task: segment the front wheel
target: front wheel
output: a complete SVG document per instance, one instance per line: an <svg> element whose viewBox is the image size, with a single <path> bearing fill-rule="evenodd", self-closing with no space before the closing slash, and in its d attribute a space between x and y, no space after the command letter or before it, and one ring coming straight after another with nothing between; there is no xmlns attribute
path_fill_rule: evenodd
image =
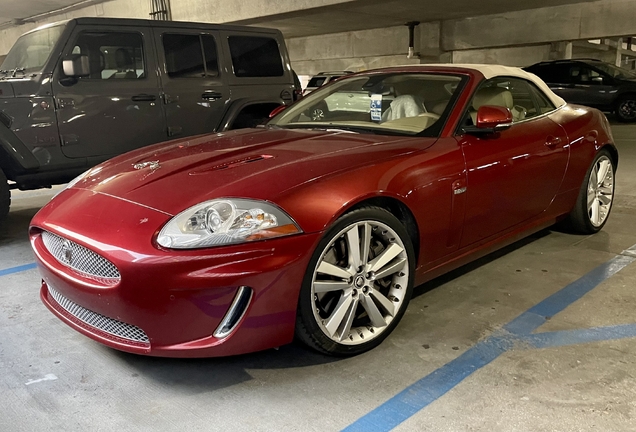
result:
<svg viewBox="0 0 636 432"><path fill-rule="evenodd" d="M328 230L314 252L306 273L300 293L297 317L296 334L302 342L323 353L342 356L359 354L373 348L381 343L395 327L403 315L410 299L413 286L415 264L413 246L406 230L397 218L387 211L376 207L364 207L344 215Z"/></svg>
<svg viewBox="0 0 636 432"><path fill-rule="evenodd" d="M636 95L629 95L621 97L617 102L615 113L618 120L622 122L632 122L636 121Z"/></svg>
<svg viewBox="0 0 636 432"><path fill-rule="evenodd" d="M614 195L615 173L615 165L608 150L601 150L596 156L588 171L581 187L577 201L574 208L566 221L566 225L571 229L577 232L585 234L592 234L601 230L606 222L612 206Z"/></svg>
<svg viewBox="0 0 636 432"><path fill-rule="evenodd" d="M10 206L11 199L11 195L9 187L8 181L3 171L0 168L0 220L4 219L8 215Z"/></svg>

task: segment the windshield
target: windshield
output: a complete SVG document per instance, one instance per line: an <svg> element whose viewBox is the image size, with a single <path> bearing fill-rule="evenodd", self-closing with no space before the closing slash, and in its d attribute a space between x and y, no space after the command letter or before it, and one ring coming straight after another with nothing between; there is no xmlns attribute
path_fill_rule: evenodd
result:
<svg viewBox="0 0 636 432"><path fill-rule="evenodd" d="M272 119L267 125L286 128L337 129L363 133L437 136L448 115L446 107L457 96L462 78L458 76L428 73L386 73L343 78L338 82L315 91Z"/></svg>
<svg viewBox="0 0 636 432"><path fill-rule="evenodd" d="M636 73L630 71L610 64L604 63L594 63L594 67L595 67L615 78L624 79L636 79Z"/></svg>
<svg viewBox="0 0 636 432"><path fill-rule="evenodd" d="M0 67L3 71L8 72L15 71L27 73L39 72L43 67L49 57L54 46L64 29L64 25L58 25L41 29L24 35L19 38L11 49Z"/></svg>

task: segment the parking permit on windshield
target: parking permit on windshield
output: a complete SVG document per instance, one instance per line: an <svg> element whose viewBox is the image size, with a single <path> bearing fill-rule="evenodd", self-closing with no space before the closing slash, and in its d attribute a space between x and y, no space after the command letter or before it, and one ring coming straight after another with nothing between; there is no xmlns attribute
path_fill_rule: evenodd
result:
<svg viewBox="0 0 636 432"><path fill-rule="evenodd" d="M382 94L371 94L370 110L371 120L374 121L381 121L382 111Z"/></svg>

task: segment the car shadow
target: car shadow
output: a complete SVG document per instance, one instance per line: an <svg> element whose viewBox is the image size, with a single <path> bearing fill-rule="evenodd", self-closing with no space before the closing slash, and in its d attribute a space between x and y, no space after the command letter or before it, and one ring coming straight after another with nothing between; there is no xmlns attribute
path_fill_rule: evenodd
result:
<svg viewBox="0 0 636 432"><path fill-rule="evenodd" d="M116 361L124 363L137 372L133 373L131 377L143 376L150 379L163 386L189 394L196 394L218 390L252 380L249 370L270 370L298 368L326 364L338 361L343 359L320 354L302 346L295 342L278 348L247 354L228 357L183 359L184 358L167 358L143 356L117 351L101 345L97 348L103 350L105 355L112 357Z"/></svg>
<svg viewBox="0 0 636 432"><path fill-rule="evenodd" d="M544 237L548 236L555 227L550 227L519 240L507 246L497 250L483 257L462 266L425 283L415 287L411 298L416 298L456 279L506 255Z"/></svg>

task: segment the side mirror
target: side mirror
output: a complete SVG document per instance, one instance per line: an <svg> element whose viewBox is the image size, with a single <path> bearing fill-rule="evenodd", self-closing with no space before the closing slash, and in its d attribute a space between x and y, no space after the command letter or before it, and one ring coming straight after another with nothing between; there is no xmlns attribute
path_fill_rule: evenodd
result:
<svg viewBox="0 0 636 432"><path fill-rule="evenodd" d="M603 77L601 76L595 76L591 78L591 81L595 84L603 84Z"/></svg>
<svg viewBox="0 0 636 432"><path fill-rule="evenodd" d="M284 105L281 105L277 107L269 114L269 118L272 118L284 110L288 106Z"/></svg>
<svg viewBox="0 0 636 432"><path fill-rule="evenodd" d="M89 76L90 74L90 68L88 55L72 54L69 59L65 59L62 63L63 71L66 76L75 78Z"/></svg>
<svg viewBox="0 0 636 432"><path fill-rule="evenodd" d="M512 125L513 118L510 109L504 107L491 105L485 105L478 108L475 126L464 127L464 131L467 133L476 134L486 134L498 132L510 128Z"/></svg>

